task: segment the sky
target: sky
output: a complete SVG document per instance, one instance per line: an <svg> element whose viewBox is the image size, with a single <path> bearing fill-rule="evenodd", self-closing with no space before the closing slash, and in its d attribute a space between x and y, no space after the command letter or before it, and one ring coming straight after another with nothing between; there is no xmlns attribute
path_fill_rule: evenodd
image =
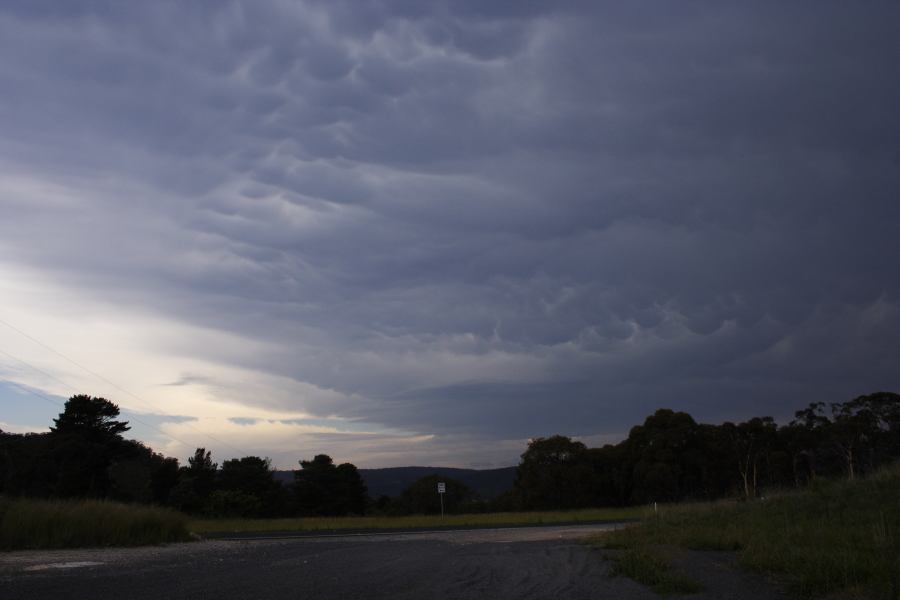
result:
<svg viewBox="0 0 900 600"><path fill-rule="evenodd" d="M900 4L893 2L665 2L386 0L84 2L4 1L0 18L0 430L45 431L67 397L81 392L117 402L135 437L182 461L197 447L211 448L215 460L257 454L286 469L321 452L362 467L432 465L484 468L514 465L531 438L564 433L594 446L616 441L659 407L682 410L707 423L770 415L784 423L811 401L840 402L878 390L900 392L900 76Z"/></svg>

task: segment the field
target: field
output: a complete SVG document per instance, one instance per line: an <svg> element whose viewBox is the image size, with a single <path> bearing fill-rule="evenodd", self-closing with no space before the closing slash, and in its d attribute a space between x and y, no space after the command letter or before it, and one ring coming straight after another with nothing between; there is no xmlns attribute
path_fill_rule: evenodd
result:
<svg viewBox="0 0 900 600"><path fill-rule="evenodd" d="M620 509L588 509L569 511L500 513L448 515L442 518L438 515L425 515L394 517L328 517L271 519L199 519L190 521L189 528L192 532L200 533L297 531L304 532L347 530L409 529L425 529L467 527L486 527L588 522L592 521L634 519L639 518L643 511L639 508Z"/></svg>
<svg viewBox="0 0 900 600"><path fill-rule="evenodd" d="M781 579L797 596L820 597L834 594L849 598L898 598L900 571L900 463L895 465L863 480L821 482L802 492L784 494L753 502L728 502L660 507L658 514L651 513L640 526L622 529L599 537L595 542L607 548L622 549L613 568L631 577L628 571L653 577L659 547L676 546L699 550L736 550L740 566Z"/></svg>
<svg viewBox="0 0 900 600"><path fill-rule="evenodd" d="M105 501L74 501L6 500L0 499L0 550L67 548L95 546L131 546L183 541L190 538L187 527L187 519L179 513L168 509L124 504Z"/></svg>

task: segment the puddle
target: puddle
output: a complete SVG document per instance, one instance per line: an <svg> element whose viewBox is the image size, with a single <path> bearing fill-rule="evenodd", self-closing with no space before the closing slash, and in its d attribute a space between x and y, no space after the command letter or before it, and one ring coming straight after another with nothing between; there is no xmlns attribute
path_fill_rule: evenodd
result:
<svg viewBox="0 0 900 600"><path fill-rule="evenodd" d="M61 569L80 568L101 565L105 563L92 561L72 561L70 562L49 563L43 564L33 565L25 568L24 571L39 571L53 569Z"/></svg>

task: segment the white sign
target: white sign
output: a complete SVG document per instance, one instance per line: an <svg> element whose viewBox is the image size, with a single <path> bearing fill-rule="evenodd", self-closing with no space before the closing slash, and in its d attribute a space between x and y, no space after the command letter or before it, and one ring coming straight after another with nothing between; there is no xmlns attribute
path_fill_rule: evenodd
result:
<svg viewBox="0 0 900 600"><path fill-rule="evenodd" d="M446 486L444 482L439 482L437 485L438 493L443 495L446 491Z"/></svg>

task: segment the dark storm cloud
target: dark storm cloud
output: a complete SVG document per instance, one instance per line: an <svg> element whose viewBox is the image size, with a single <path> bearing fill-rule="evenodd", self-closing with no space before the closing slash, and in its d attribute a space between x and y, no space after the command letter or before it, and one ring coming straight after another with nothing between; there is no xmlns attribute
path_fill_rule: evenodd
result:
<svg viewBox="0 0 900 600"><path fill-rule="evenodd" d="M192 347L191 353L342 392L345 398L297 399L295 409L417 431L508 438L562 432L586 435L622 431L659 405L673 406L709 419L788 414L809 400L835 400L900 384L890 358L900 351L900 279L897 274L900 173L900 80L895 75L897 4L877 4L860 11L841 3L619 6L583 2L328 2L166 3L25 3L6 7L0 19L0 107L4 261L45 271L66 284L128 306L267 343L265 351L244 354ZM245 398L247 405L268 406L274 399Z"/></svg>

